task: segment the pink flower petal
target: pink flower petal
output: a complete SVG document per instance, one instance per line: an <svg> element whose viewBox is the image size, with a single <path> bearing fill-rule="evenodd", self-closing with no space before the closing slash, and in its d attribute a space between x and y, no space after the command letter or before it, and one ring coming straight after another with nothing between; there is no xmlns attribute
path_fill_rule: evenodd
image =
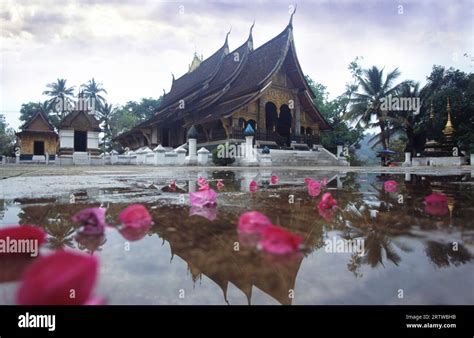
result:
<svg viewBox="0 0 474 338"><path fill-rule="evenodd" d="M0 255L0 283L12 282L20 279L27 267L35 261L36 257L31 257L30 255L6 254Z"/></svg>
<svg viewBox="0 0 474 338"><path fill-rule="evenodd" d="M120 233L126 240L131 241L137 241L145 237L151 227L151 226L146 224L141 227L136 227L126 226L120 229L119 230Z"/></svg>
<svg viewBox="0 0 474 338"><path fill-rule="evenodd" d="M32 251L34 248L30 246L31 252L0 252L0 283L19 280L23 272L36 258L34 255L40 253ZM46 237L47 235L45 231L35 226L27 225L16 225L14 226L9 226L0 228L0 240L9 241L22 241L26 240L35 242L38 248L46 242Z"/></svg>
<svg viewBox="0 0 474 338"><path fill-rule="evenodd" d="M425 203L428 204L447 204L448 201L446 196L444 194L436 193L432 193L432 194L425 197Z"/></svg>
<svg viewBox="0 0 474 338"><path fill-rule="evenodd" d="M192 206L189 211L189 216L200 216L205 218L211 221L214 221L217 217L217 209L215 205L214 206L206 207L200 207Z"/></svg>
<svg viewBox="0 0 474 338"><path fill-rule="evenodd" d="M332 220L334 216L334 210L332 209L326 209L318 208L318 212L320 216L328 222Z"/></svg>
<svg viewBox="0 0 474 338"><path fill-rule="evenodd" d="M201 177L199 177L197 181L197 184L200 186L208 184L207 180L205 178Z"/></svg>
<svg viewBox="0 0 474 338"><path fill-rule="evenodd" d="M106 300L102 297L98 297L96 296L87 300L83 305L90 306L104 305L106 304Z"/></svg>
<svg viewBox="0 0 474 338"><path fill-rule="evenodd" d="M0 228L0 239L5 240L10 239L8 240L13 240L17 241L22 240L32 240L37 242L38 247L45 243L47 234L44 230L38 227L29 225L18 225L5 227ZM32 253L17 253L22 255L25 254L29 255ZM0 252L0 256L3 254L13 254L11 253L4 253Z"/></svg>
<svg viewBox="0 0 474 338"><path fill-rule="evenodd" d="M257 211L251 211L243 214L239 217L238 226L238 231L242 233L248 233L246 234L256 233L260 233L267 227L271 225L271 221L263 214Z"/></svg>
<svg viewBox="0 0 474 338"><path fill-rule="evenodd" d="M397 182L393 180L389 180L384 182L384 190L390 193L396 192L397 188Z"/></svg>
<svg viewBox="0 0 474 338"><path fill-rule="evenodd" d="M171 191L176 191L177 186L176 185L176 181L174 180L168 185L170 186L168 186Z"/></svg>
<svg viewBox="0 0 474 338"><path fill-rule="evenodd" d="M330 209L337 205L337 201L332 197L331 193L325 193L322 197L320 203L319 201L318 208L321 209Z"/></svg>
<svg viewBox="0 0 474 338"><path fill-rule="evenodd" d="M71 219L76 222L80 222L84 227L82 231L89 234L102 234L108 225L105 219L105 214L106 210L103 208L86 208L76 214Z"/></svg>
<svg viewBox="0 0 474 338"><path fill-rule="evenodd" d="M307 188L308 186L308 194L312 197L318 197L321 191L321 186L320 182L312 180L308 183Z"/></svg>
<svg viewBox="0 0 474 338"><path fill-rule="evenodd" d="M122 223L124 228L125 227L144 228L149 227L152 223L152 218L145 206L139 204L135 204L129 206L120 212L119 219Z"/></svg>
<svg viewBox="0 0 474 338"><path fill-rule="evenodd" d="M28 267L24 274L16 296L17 304L24 305L80 305L85 303L90 298L97 278L98 266L98 260L93 256L85 255L62 250L45 257L41 257Z"/></svg>
<svg viewBox="0 0 474 338"><path fill-rule="evenodd" d="M302 242L303 238L302 236L296 235L287 230L283 228L271 225L265 228L262 232L262 240L258 243L264 251L274 254L287 254L292 253L298 251Z"/></svg>
<svg viewBox="0 0 474 338"><path fill-rule="evenodd" d="M270 181L272 185L274 185L278 184L279 178L277 175L273 175L272 174L271 179Z"/></svg>
<svg viewBox="0 0 474 338"><path fill-rule="evenodd" d="M218 180L217 182L217 186L218 190L222 190L220 189L224 188L224 182L223 184L222 180Z"/></svg>
<svg viewBox="0 0 474 338"><path fill-rule="evenodd" d="M427 204L424 209L427 214L434 216L444 216L449 213L449 209L447 205L441 205Z"/></svg>
<svg viewBox="0 0 474 338"><path fill-rule="evenodd" d="M323 178L321 181L321 185L324 189L326 187L327 183L327 179L328 178L324 177Z"/></svg>
<svg viewBox="0 0 474 338"><path fill-rule="evenodd" d="M199 191L206 191L210 189L209 183L206 182L205 184L199 186Z"/></svg>
<svg viewBox="0 0 474 338"><path fill-rule="evenodd" d="M448 200L446 196L442 194L436 193L434 193L430 195L425 197L425 212L433 216L442 216L446 215L449 211L448 204Z"/></svg>
<svg viewBox="0 0 474 338"><path fill-rule="evenodd" d="M217 193L214 190L209 188L209 189L203 191L195 192L190 192L189 194L189 198L192 206L201 207L217 205L216 204Z"/></svg>
<svg viewBox="0 0 474 338"><path fill-rule="evenodd" d="M258 190L258 186L256 181L252 180L249 185L249 188L250 192L256 192Z"/></svg>

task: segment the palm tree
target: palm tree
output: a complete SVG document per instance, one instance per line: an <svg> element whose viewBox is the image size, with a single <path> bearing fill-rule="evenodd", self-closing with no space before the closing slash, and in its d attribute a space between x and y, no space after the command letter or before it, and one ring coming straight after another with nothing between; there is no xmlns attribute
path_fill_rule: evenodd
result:
<svg viewBox="0 0 474 338"><path fill-rule="evenodd" d="M101 108L101 109L97 111L97 116L101 124L102 122L103 124L103 128L104 134L103 143L104 151L108 148L110 147L110 143L112 138L112 133L110 124L111 122L112 117L115 113L117 109L113 107L112 104L105 102Z"/></svg>
<svg viewBox="0 0 474 338"><path fill-rule="evenodd" d="M101 83L97 83L94 78L90 79L87 84L80 85L86 98L94 100L95 106L97 108L96 111L100 111L106 101L104 97L99 94L103 93L107 94L107 91L103 88Z"/></svg>
<svg viewBox="0 0 474 338"><path fill-rule="evenodd" d="M57 79L57 81L48 84L45 86L49 89L42 93L52 98L48 100L50 107L56 111L60 120L64 118L67 106L71 103L73 95L74 86L68 88L66 84L66 79Z"/></svg>
<svg viewBox="0 0 474 338"><path fill-rule="evenodd" d="M389 124L387 120L387 111L382 109L382 99L394 94L399 90L401 84L393 85L394 82L400 75L398 68L387 74L384 81L383 75L384 69L378 69L375 65L373 68L362 70L362 76L356 75L363 92L354 93L354 97L352 100L352 105L350 111L345 114L345 119L351 121L355 121L362 126L379 127L381 131L379 135L379 139L377 143L380 143L384 149L388 149L389 137ZM375 116L376 122L371 121Z"/></svg>
<svg viewBox="0 0 474 338"><path fill-rule="evenodd" d="M420 133L420 130L416 130L417 125L420 121L419 111L416 112L412 110L413 111L397 111L389 115L387 119L391 126L390 134L393 134L401 132L405 134L407 138L407 143L404 151L413 153L415 149L415 140ZM407 81L402 84L396 96L402 98L420 98L420 86L418 82Z"/></svg>

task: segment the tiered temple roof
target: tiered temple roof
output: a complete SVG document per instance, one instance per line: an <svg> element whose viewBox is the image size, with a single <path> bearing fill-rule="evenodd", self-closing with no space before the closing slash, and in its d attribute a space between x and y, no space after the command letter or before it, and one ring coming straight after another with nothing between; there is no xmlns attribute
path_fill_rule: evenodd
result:
<svg viewBox="0 0 474 338"><path fill-rule="evenodd" d="M271 83L274 75L283 67L291 82L299 89L298 96L303 109L317 121L321 130L330 130L329 126L313 102L314 95L306 81L297 58L292 32L293 30L292 19L284 30L275 37L256 49L253 49L252 26L247 40L239 47L233 51L229 51L228 40L229 32L226 37L224 44L213 54L187 73L173 81L170 91L164 95L161 104L157 109L155 116L143 122L132 130L118 137L124 136L137 129L156 124L169 123L187 117L186 127L230 116L235 111L252 101L256 100Z"/></svg>

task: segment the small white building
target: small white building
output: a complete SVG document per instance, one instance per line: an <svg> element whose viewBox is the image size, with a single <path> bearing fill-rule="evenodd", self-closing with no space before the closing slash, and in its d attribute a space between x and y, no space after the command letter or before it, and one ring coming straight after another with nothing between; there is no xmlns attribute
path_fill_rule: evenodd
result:
<svg viewBox="0 0 474 338"><path fill-rule="evenodd" d="M102 164L99 147L99 133L101 132L100 123L88 110L73 110L64 118L59 127L59 159L58 164L66 165L77 164L87 165Z"/></svg>

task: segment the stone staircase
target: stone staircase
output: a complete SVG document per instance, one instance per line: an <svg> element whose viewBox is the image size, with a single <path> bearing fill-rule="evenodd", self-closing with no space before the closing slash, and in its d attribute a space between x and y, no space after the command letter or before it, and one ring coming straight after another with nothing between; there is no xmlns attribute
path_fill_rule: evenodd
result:
<svg viewBox="0 0 474 338"><path fill-rule="evenodd" d="M270 151L272 162L272 166L348 166L347 160L342 159L337 159L337 157L324 148L319 146L317 151L314 150L310 151L277 150L273 149Z"/></svg>

